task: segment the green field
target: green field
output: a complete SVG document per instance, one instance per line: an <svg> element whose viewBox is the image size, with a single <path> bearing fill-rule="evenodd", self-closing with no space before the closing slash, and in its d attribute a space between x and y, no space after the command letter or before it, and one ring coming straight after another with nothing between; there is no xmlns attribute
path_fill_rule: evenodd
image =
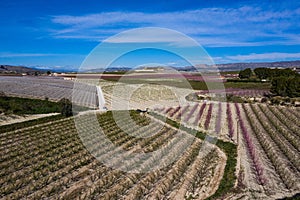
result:
<svg viewBox="0 0 300 200"><path fill-rule="evenodd" d="M61 110L61 106L59 103L53 102L46 100L32 99L15 97L1 96L0 99L0 112L8 114L15 114L19 115L28 114L44 114L49 113L60 112Z"/></svg>

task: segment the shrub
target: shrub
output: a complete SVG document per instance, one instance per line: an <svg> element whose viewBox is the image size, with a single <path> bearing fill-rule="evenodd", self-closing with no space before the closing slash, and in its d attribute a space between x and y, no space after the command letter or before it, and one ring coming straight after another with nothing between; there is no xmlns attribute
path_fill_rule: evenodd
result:
<svg viewBox="0 0 300 200"><path fill-rule="evenodd" d="M239 72L239 78L243 79L246 78L250 78L251 74L252 74L252 70L249 68L246 69Z"/></svg>
<svg viewBox="0 0 300 200"><path fill-rule="evenodd" d="M73 115L72 108L72 103L69 99L65 98L62 98L59 102L59 103L61 107L61 114L66 117L72 116Z"/></svg>

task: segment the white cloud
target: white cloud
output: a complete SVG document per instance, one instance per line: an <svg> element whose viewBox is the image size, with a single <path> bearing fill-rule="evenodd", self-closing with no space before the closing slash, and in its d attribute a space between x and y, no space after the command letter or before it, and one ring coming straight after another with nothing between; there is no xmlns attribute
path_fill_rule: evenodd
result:
<svg viewBox="0 0 300 200"><path fill-rule="evenodd" d="M66 54L50 53L26 53L10 52L0 52L0 58L9 58L26 57L49 57L62 56L60 57L69 56L75 56L73 55L80 56L85 56L87 55L77 54Z"/></svg>
<svg viewBox="0 0 300 200"><path fill-rule="evenodd" d="M98 41L127 29L142 27L161 27L173 29L189 35L196 39L202 44L209 46L253 46L273 44L300 44L299 35L292 30L300 29L300 20L299 9L291 10L285 10L281 11L264 9L257 7L245 7L236 8L207 8L177 12L150 13L136 12L106 12L81 16L61 15L52 17L51 22L61 27L51 33L57 38L67 38L90 39ZM158 41L164 37L159 37Z"/></svg>
<svg viewBox="0 0 300 200"><path fill-rule="evenodd" d="M176 46L185 47L198 46L198 43L185 35L176 31L171 30L162 28L157 28L150 27L146 28L142 28L126 31L109 38L103 42L110 43L168 43L169 45Z"/></svg>
<svg viewBox="0 0 300 200"><path fill-rule="evenodd" d="M165 63L165 65L172 66L173 65L177 65L179 63L173 62L167 62L169 63Z"/></svg>
<svg viewBox="0 0 300 200"><path fill-rule="evenodd" d="M5 53L0 53L0 58L4 58L19 57L38 57L53 56L59 56L64 54L52 54L36 53L11 53L3 52Z"/></svg>

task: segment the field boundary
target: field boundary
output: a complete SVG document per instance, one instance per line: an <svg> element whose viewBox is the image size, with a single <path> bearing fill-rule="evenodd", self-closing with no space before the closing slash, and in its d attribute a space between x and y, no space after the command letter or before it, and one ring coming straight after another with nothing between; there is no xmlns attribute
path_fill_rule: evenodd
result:
<svg viewBox="0 0 300 200"><path fill-rule="evenodd" d="M9 132L19 130L26 128L33 127L31 126L41 125L46 123L63 119L67 118L60 114L57 115L55 115L39 118L35 119L21 122L17 123L9 124L0 126L0 134L7 132Z"/></svg>

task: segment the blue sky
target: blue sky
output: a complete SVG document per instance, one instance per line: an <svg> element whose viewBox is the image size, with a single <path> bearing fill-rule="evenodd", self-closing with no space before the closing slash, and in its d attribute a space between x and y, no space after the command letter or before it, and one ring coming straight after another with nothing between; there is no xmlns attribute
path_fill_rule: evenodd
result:
<svg viewBox="0 0 300 200"><path fill-rule="evenodd" d="M192 0L186 1L181 0L165 1L160 0L144 1L109 1L93 0L85 1L57 0L47 1L37 0L25 1L1 0L0 24L2 28L0 32L0 63L5 64L48 67L55 69L72 69L77 68L96 46L107 38L119 33L133 28L154 27L161 27L176 30L192 38L204 47L215 63L247 62L300 60L300 2L293 0L284 2L274 1L196 1ZM127 59L122 59L124 67L131 67L148 62L179 66L186 63L178 61L178 57L159 51L146 51L137 51L136 57L130 55ZM145 43L145 37L135 41L127 41L127 45L131 43ZM114 50L108 50L110 54L114 54ZM166 42L161 40L153 42Z"/></svg>

